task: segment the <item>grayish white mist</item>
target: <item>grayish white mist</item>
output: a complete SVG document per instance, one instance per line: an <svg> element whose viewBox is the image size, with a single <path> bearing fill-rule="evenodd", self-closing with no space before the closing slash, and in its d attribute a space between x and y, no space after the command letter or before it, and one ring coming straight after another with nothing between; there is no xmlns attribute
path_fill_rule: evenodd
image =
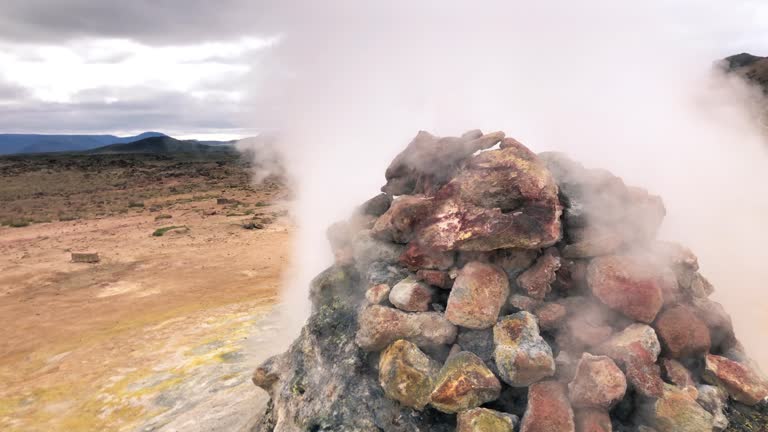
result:
<svg viewBox="0 0 768 432"><path fill-rule="evenodd" d="M768 370L768 297L764 248L768 215L768 160L764 138L750 106L757 94L739 81L714 74L710 68L716 59L750 49L766 55L768 47L750 42L768 34L755 18L759 3L733 0L619 2L606 0L366 2L361 1L285 2L260 11L256 24L267 34L280 34L280 43L254 68L254 111L249 113L249 126L280 129L282 150L297 186L295 257L284 295L288 329L297 330L308 314L308 281L332 261L324 233L330 222L346 217L355 205L375 194L384 182L383 170L420 128L443 136L474 128L505 131L535 151L554 150L567 152L587 166L609 169L630 183L662 195L669 210L661 236L686 244L699 256L702 271L718 288L714 298L723 303L736 322L737 334L754 357Z"/></svg>

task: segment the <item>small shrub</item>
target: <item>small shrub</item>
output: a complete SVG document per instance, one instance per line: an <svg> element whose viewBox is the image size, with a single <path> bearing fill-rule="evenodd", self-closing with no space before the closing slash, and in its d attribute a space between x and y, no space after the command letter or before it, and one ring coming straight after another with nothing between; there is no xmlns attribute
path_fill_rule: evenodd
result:
<svg viewBox="0 0 768 432"><path fill-rule="evenodd" d="M142 202L129 202L128 207L131 208L144 208L145 206L146 205Z"/></svg>
<svg viewBox="0 0 768 432"><path fill-rule="evenodd" d="M25 219L14 219L6 221L3 224L14 228L18 228L25 227L29 226L31 222L29 220Z"/></svg>
<svg viewBox="0 0 768 432"><path fill-rule="evenodd" d="M172 217L172 215L166 214L160 214L155 217L155 220L171 219Z"/></svg>
<svg viewBox="0 0 768 432"><path fill-rule="evenodd" d="M257 207L265 207L270 205L270 203L264 201L260 201L254 204Z"/></svg>
<svg viewBox="0 0 768 432"><path fill-rule="evenodd" d="M185 226L170 226L166 227L163 227L158 229L153 232L152 236L158 237L162 237L163 235L169 231L173 230L182 229L187 229L187 227Z"/></svg>

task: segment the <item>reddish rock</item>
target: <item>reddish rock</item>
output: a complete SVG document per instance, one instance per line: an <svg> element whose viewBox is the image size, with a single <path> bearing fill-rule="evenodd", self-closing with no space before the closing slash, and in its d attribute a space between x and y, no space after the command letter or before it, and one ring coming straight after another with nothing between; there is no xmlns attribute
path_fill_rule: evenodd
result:
<svg viewBox="0 0 768 432"><path fill-rule="evenodd" d="M400 258L400 263L411 270L426 269L432 269L447 270L454 264L454 254L451 252L442 252L423 247L416 242L411 242L403 253Z"/></svg>
<svg viewBox="0 0 768 432"><path fill-rule="evenodd" d="M386 170L385 175L387 182L382 191L395 196L400 195L418 193L430 193L453 176L460 162L468 158L477 151L492 147L504 138L504 132L496 132L484 135L479 131L470 131L459 137L436 137L425 131L419 131L417 135L401 153L397 155Z"/></svg>
<svg viewBox="0 0 768 432"><path fill-rule="evenodd" d="M544 303L540 300L537 300L523 295L517 294L513 294L509 296L508 304L513 307L520 310L525 311L532 312L538 307Z"/></svg>
<svg viewBox="0 0 768 432"><path fill-rule="evenodd" d="M406 195L401 196L394 200L388 210L378 218L371 230L372 236L379 240L405 244L409 242L413 239L415 230L418 224L422 221L433 211L434 203L430 198L426 198L422 196L412 196Z"/></svg>
<svg viewBox="0 0 768 432"><path fill-rule="evenodd" d="M385 193L381 193L376 196L363 203L358 209L359 213L376 217L383 215L390 207L393 200L392 196Z"/></svg>
<svg viewBox="0 0 768 432"><path fill-rule="evenodd" d="M656 320L654 327L665 350L670 356L676 359L699 355L709 351L711 344L709 330L705 323L697 317L692 308L684 305L679 305L662 312Z"/></svg>
<svg viewBox="0 0 768 432"><path fill-rule="evenodd" d="M533 312L536 317L537 317L540 328L545 331L552 330L559 328L564 321L567 315L566 307L558 303L545 303L540 306L535 308Z"/></svg>
<svg viewBox="0 0 768 432"><path fill-rule="evenodd" d="M494 359L501 379L511 386L516 387L524 387L555 374L555 364L551 348L545 340L540 336L538 327L535 317L526 311L504 317L493 327L494 348Z"/></svg>
<svg viewBox="0 0 768 432"><path fill-rule="evenodd" d="M586 280L586 274L588 262L584 260L574 260L561 258L561 267L556 273L556 278L552 285L552 289L571 295L576 292L580 292L586 289L587 285Z"/></svg>
<svg viewBox="0 0 768 432"><path fill-rule="evenodd" d="M627 388L627 383L624 375L612 359L605 356L594 356L585 352L579 361L573 381L569 385L569 396L573 406L609 409L616 403L623 398Z"/></svg>
<svg viewBox="0 0 768 432"><path fill-rule="evenodd" d="M736 362L720 356L710 354L706 356L705 371L703 377L708 383L719 386L725 389L733 399L750 406L755 405L768 397L768 383L755 371L751 368L741 363Z"/></svg>
<svg viewBox="0 0 768 432"><path fill-rule="evenodd" d="M575 411L575 420L576 432L612 432L612 426L610 417L608 412L604 410L591 408L582 408Z"/></svg>
<svg viewBox="0 0 768 432"><path fill-rule="evenodd" d="M389 294L389 299L390 303L399 309L411 312L427 312L432 301L433 289L428 285L422 282L416 280L413 276L409 276L396 284L391 290Z"/></svg>
<svg viewBox="0 0 768 432"><path fill-rule="evenodd" d="M660 375L660 369L655 363L661 349L659 341L652 327L642 324L632 324L595 349L597 353L607 355L617 362L624 372L628 383L640 394L650 397L660 397L663 391L663 382Z"/></svg>
<svg viewBox="0 0 768 432"><path fill-rule="evenodd" d="M620 312L631 319L646 323L652 323L663 303L663 294L662 287L665 282L663 275L654 265L639 257L627 255L612 255L593 259L588 268L587 275L588 284L595 296L608 306Z"/></svg>
<svg viewBox="0 0 768 432"><path fill-rule="evenodd" d="M539 258L533 266L518 276L517 281L517 285L527 292L528 296L540 300L544 299L547 294L551 291L551 285L555 280L556 276L556 272L560 267L560 259L557 253L556 249L550 248Z"/></svg>
<svg viewBox="0 0 768 432"><path fill-rule="evenodd" d="M453 283L453 281L450 277L448 272L444 271L422 269L417 271L416 278L432 286L444 289L450 289Z"/></svg>
<svg viewBox="0 0 768 432"><path fill-rule="evenodd" d="M683 364L676 360L665 358L661 361L664 375L668 381L674 384L679 388L689 393L695 400L699 394L696 388L696 383L691 373Z"/></svg>
<svg viewBox="0 0 768 432"><path fill-rule="evenodd" d="M561 238L560 221L561 207L556 186L549 172L533 153L521 145L513 145L504 149L483 152L471 158L459 174L439 190L435 197L441 203L430 219L419 231L419 239L426 246L441 250L484 251L511 248L538 249L551 246Z"/></svg>
<svg viewBox="0 0 768 432"><path fill-rule="evenodd" d="M510 248L512 249L502 249L495 251L493 258L493 263L499 266L503 269L510 275L516 275L528 268L534 263L538 255L538 251L530 249Z"/></svg>
<svg viewBox="0 0 768 432"><path fill-rule="evenodd" d="M545 381L530 385L528 393L528 404L522 420L520 432L575 432L574 415L563 384L553 381Z"/></svg>
<svg viewBox="0 0 768 432"><path fill-rule="evenodd" d="M587 258L607 255L617 252L624 244L625 240L620 231L609 228L611 227L588 226L587 227L571 229L568 233L571 235L572 243L566 245L563 249L563 256L567 258Z"/></svg>
<svg viewBox="0 0 768 432"><path fill-rule="evenodd" d="M389 297L390 289L389 285L385 284L379 284L372 287L367 290L365 295L366 299L369 304L380 304Z"/></svg>
<svg viewBox="0 0 768 432"><path fill-rule="evenodd" d="M509 293L509 284L506 274L496 266L478 262L471 262L464 266L455 281L448 300L445 315L448 320L454 324L473 329L483 329L493 326L496 322L500 311Z"/></svg>
<svg viewBox="0 0 768 432"><path fill-rule="evenodd" d="M398 339L405 339L421 347L445 345L453 343L456 338L457 328L444 318L443 314L435 312L411 313L402 312L396 309L379 305L373 305L363 309L358 317L359 327L355 340L358 346L367 351L379 351Z"/></svg>
<svg viewBox="0 0 768 432"><path fill-rule="evenodd" d="M710 334L712 348L717 348L721 351L725 351L736 345L737 342L733 327L732 320L721 304L706 298L693 298L692 303L694 312L698 318L702 320L708 327Z"/></svg>
<svg viewBox="0 0 768 432"><path fill-rule="evenodd" d="M477 407L483 404L498 399L502 386L493 373L489 370L481 359L472 353L464 351L450 356L441 369L435 381L435 385L430 397L432 406L443 412L454 413Z"/></svg>

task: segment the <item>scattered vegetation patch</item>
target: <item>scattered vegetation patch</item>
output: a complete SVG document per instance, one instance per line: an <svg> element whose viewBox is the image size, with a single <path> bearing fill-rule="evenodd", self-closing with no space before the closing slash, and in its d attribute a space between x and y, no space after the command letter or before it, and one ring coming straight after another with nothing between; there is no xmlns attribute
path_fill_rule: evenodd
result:
<svg viewBox="0 0 768 432"><path fill-rule="evenodd" d="M164 235L168 232L174 230L189 229L185 226L170 226L166 227L163 227L158 229L153 232L152 236L158 237L162 237Z"/></svg>
<svg viewBox="0 0 768 432"><path fill-rule="evenodd" d="M25 219L12 219L8 220L2 221L2 225L6 225L10 227L17 228L26 227L30 225L32 221Z"/></svg>
<svg viewBox="0 0 768 432"><path fill-rule="evenodd" d="M168 214L159 214L161 215L157 215L155 218L156 221L161 220L167 219L171 219L172 217L172 215Z"/></svg>
<svg viewBox="0 0 768 432"><path fill-rule="evenodd" d="M142 202L133 202L133 201L128 203L128 207L131 208L144 208L145 206L146 205Z"/></svg>

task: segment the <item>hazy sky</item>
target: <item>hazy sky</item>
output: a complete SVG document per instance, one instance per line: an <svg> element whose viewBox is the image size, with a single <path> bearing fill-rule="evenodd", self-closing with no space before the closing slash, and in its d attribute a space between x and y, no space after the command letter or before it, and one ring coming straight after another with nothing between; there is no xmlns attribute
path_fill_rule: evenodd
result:
<svg viewBox="0 0 768 432"><path fill-rule="evenodd" d="M270 127L244 114L251 112L245 92L249 80L284 37L290 37L291 25L281 25L294 13L302 15L309 3L290 1L198 0L4 0L0 4L0 132L95 132L128 133L146 130L158 130L181 135L222 134L246 134L253 131L242 128ZM736 51L752 50L757 54L768 54L768 32L754 32L755 23L768 21L768 6L760 6L760 2L733 2L737 20L713 15L710 39L702 39L701 44L715 43ZM670 0L670 4L685 4L671 13L709 14L708 0L696 2ZM449 7L453 2L434 2L435 7Z"/></svg>

